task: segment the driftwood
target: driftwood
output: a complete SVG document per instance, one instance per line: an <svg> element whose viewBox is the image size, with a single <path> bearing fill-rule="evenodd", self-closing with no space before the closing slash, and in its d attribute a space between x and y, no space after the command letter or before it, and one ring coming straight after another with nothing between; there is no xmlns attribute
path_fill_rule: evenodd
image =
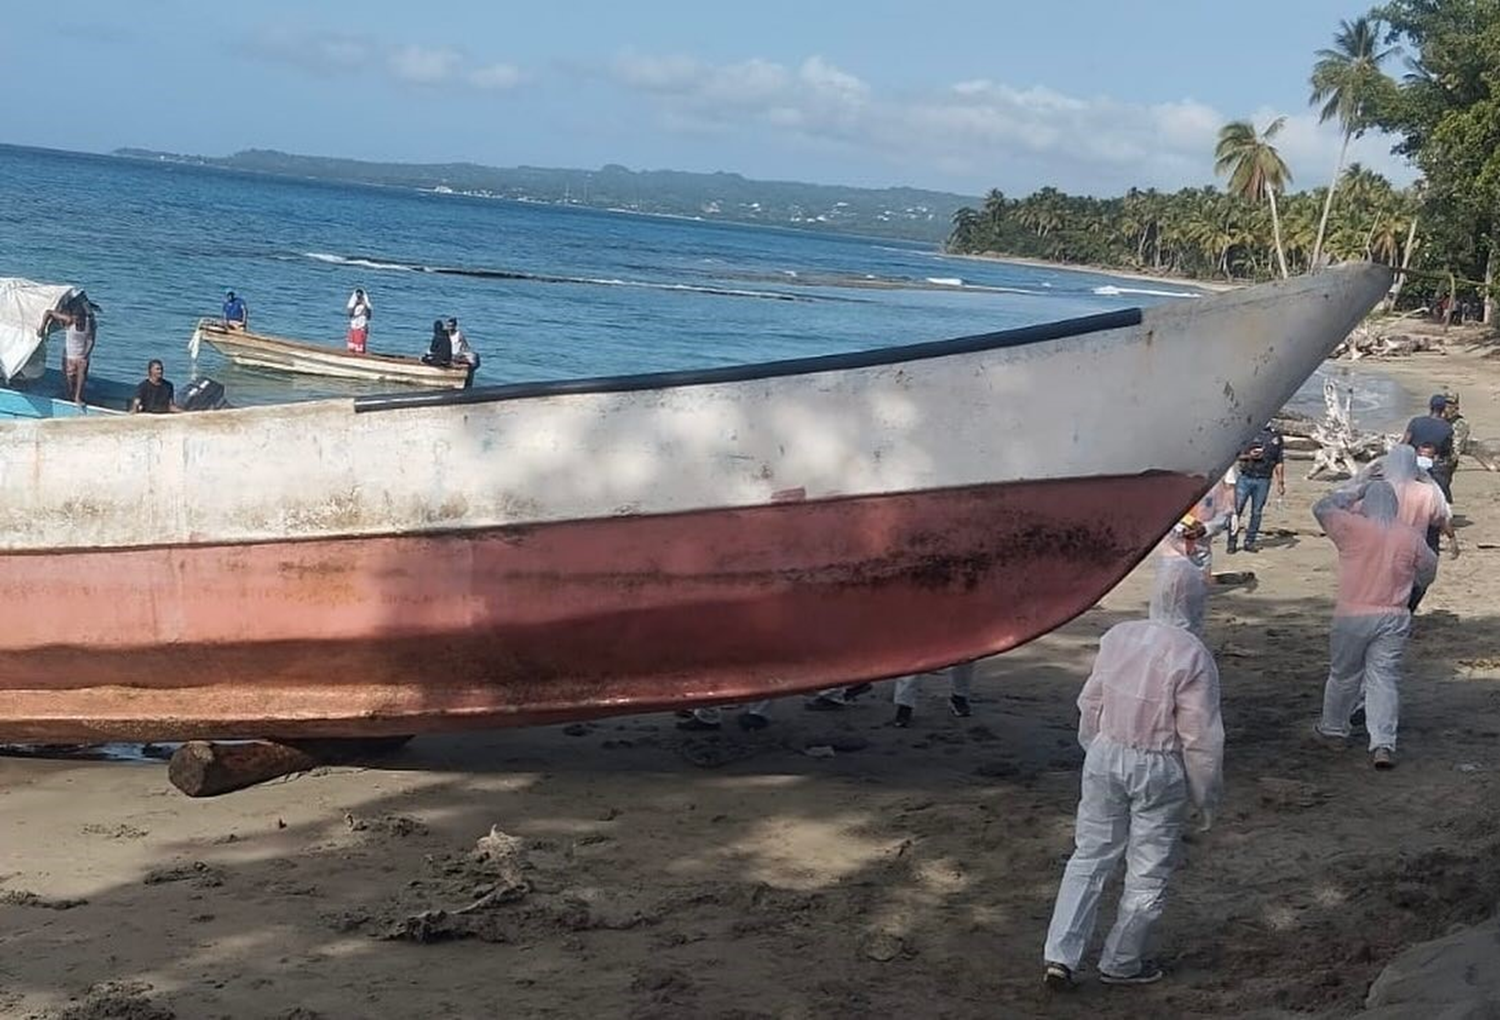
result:
<svg viewBox="0 0 1500 1020"><path fill-rule="evenodd" d="M1272 421L1282 434L1289 459L1311 459L1312 466L1305 477L1312 479L1324 474L1351 477L1357 473L1361 462L1372 460L1386 453L1397 437L1356 428L1352 422L1350 394L1341 398L1334 381L1326 378L1324 385L1325 416L1320 420L1285 410Z"/></svg>
<svg viewBox="0 0 1500 1020"><path fill-rule="evenodd" d="M1355 360L1366 357L1396 357L1437 350L1442 346L1442 338L1416 333L1380 332L1363 325L1358 327L1332 352L1331 357Z"/></svg>
<svg viewBox="0 0 1500 1020"><path fill-rule="evenodd" d="M287 775L326 765L354 763L393 752L412 738L404 736L381 738L235 742L190 741L182 745L170 758L167 777L175 787L190 797L211 797L241 789Z"/></svg>

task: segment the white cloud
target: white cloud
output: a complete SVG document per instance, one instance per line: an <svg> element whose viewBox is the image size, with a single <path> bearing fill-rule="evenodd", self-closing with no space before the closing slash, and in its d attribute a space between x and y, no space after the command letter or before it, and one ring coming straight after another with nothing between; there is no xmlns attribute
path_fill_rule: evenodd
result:
<svg viewBox="0 0 1500 1020"><path fill-rule="evenodd" d="M390 73L398 80L421 85L436 85L450 81L462 63L462 57L455 51L443 48L432 48L407 45L398 48L389 55Z"/></svg>
<svg viewBox="0 0 1500 1020"><path fill-rule="evenodd" d="M469 71L465 76L469 84L476 88L488 90L502 90L516 87L523 79L523 73L514 65L503 63L497 63Z"/></svg>
<svg viewBox="0 0 1500 1020"><path fill-rule="evenodd" d="M278 26L253 34L245 50L247 57L292 68L323 77L377 74L398 85L425 87L464 87L483 90L510 89L522 83L526 75L516 66L503 62L476 62L463 50L446 47L411 44L391 46L363 34L305 32Z"/></svg>
<svg viewBox="0 0 1500 1020"><path fill-rule="evenodd" d="M993 185L1020 192L1051 183L1068 190L1108 194L1136 185L1172 189L1212 182L1212 153L1219 127L1235 116L1187 96L1152 103L1130 102L1107 96L1077 96L1041 85L1023 87L978 77L916 95L882 95L858 77L814 54L795 67L758 59L715 65L687 56L656 57L629 52L612 63L611 77L619 84L644 94L656 105L668 130L687 132L757 133L764 142L806 148L836 146L855 151L917 180L943 175L955 186L981 190ZM1341 141L1334 127L1318 124L1312 111L1291 111L1278 143L1300 186L1320 185L1331 171ZM1413 177L1403 161L1389 155L1390 141L1371 136L1354 143L1350 156L1404 184ZM1254 112L1256 124L1263 125L1279 113L1268 109Z"/></svg>

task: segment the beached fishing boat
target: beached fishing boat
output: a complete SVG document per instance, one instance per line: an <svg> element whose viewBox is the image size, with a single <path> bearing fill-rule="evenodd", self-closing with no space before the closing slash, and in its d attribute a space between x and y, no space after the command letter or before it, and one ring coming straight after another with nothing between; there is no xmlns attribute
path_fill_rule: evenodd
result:
<svg viewBox="0 0 1500 1020"><path fill-rule="evenodd" d="M1055 628L1094 603L1136 564L1387 289L1388 271L1366 263L1200 299L946 341L745 367L322 401L189 415L0 422L0 480L7 481L0 532L0 741L45 742L214 736L368 736L524 724L772 696L924 670L1010 648Z"/></svg>
<svg viewBox="0 0 1500 1020"><path fill-rule="evenodd" d="M196 360L199 343L206 343L237 364L303 374L376 382L397 382L432 388L463 388L469 384L470 374L467 368L442 367L425 363L419 358L374 353L354 354L343 349L265 335L226 326L218 320L204 319L197 324L189 347Z"/></svg>

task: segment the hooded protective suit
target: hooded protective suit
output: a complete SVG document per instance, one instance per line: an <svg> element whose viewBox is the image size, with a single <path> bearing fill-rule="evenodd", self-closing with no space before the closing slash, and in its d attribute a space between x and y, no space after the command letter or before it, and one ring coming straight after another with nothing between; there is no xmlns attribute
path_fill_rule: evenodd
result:
<svg viewBox="0 0 1500 1020"><path fill-rule="evenodd" d="M1208 593L1212 572L1212 542L1215 536L1229 528L1233 518L1233 497L1220 485L1215 485L1182 521L1175 526L1157 547L1157 567L1151 600L1151 618L1184 627L1201 640L1204 636Z"/></svg>
<svg viewBox="0 0 1500 1020"><path fill-rule="evenodd" d="M1414 584L1429 585L1436 572L1437 556L1427 545L1421 531L1402 523L1396 489L1383 480L1335 491L1314 506L1314 513L1339 554L1339 590L1330 631L1330 666L1319 730L1327 736L1348 737L1351 715L1363 690L1371 749L1384 748L1394 751L1399 717L1399 686L1401 659L1411 624L1407 601Z"/></svg>
<svg viewBox="0 0 1500 1020"><path fill-rule="evenodd" d="M1045 960L1076 970L1092 935L1105 883L1123 855L1126 861L1126 876L1114 926L1107 937L1099 962L1100 973L1127 978L1140 972L1150 930L1163 910L1165 893L1191 800L1210 819L1222 790L1223 730L1219 706L1219 677L1210 652L1188 629L1154 618L1118 624L1104 635L1092 672L1080 696L1079 740L1086 750L1075 833L1075 849L1065 869L1045 947Z"/></svg>

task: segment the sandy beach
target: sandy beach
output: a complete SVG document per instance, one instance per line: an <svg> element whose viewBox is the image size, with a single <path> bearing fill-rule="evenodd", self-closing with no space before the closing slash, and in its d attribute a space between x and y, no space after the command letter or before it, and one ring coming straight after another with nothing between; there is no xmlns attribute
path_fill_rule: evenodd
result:
<svg viewBox="0 0 1500 1020"><path fill-rule="evenodd" d="M1088 264L1059 262L1053 260L989 253L979 254L955 254L948 257L986 261L992 261L1036 268L1114 277L1123 279L1189 288L1212 292L1219 292L1237 289L1248 284L1218 280L1203 280L1165 274L1155 274Z"/></svg>
<svg viewBox="0 0 1500 1020"><path fill-rule="evenodd" d="M1268 505L1265 551L1217 558L1216 570L1254 570L1256 586L1215 592L1208 636L1222 670L1228 743L1226 804L1214 831L1191 840L1159 936L1170 979L1147 989L1106 989L1089 980L1072 995L1050 998L1040 985L1041 942L1071 837L1080 762L1074 701L1102 631L1145 610L1151 573L1143 567L1069 627L981 666L972 718L951 717L942 680L927 683L913 729L892 729L889 684L840 713L812 713L787 700L761 733L683 734L669 715L415 741L385 769L330 768L213 800L190 801L168 786L164 765L0 758L0 1016L41 1018L692 1017L742 1018L925 1017L1350 1016L1362 1010L1369 984L1403 948L1480 921L1493 912L1500 875L1500 658L1496 658L1500 478L1465 462L1454 483L1463 556L1447 559L1415 623L1403 696L1400 767L1376 774L1360 749L1332 754L1306 740L1321 697L1335 558L1308 511L1329 484L1303 481L1300 461L1289 466L1286 506ZM1500 360L1457 347L1373 364L1420 398L1447 385L1460 391L1476 438L1500 436Z"/></svg>

